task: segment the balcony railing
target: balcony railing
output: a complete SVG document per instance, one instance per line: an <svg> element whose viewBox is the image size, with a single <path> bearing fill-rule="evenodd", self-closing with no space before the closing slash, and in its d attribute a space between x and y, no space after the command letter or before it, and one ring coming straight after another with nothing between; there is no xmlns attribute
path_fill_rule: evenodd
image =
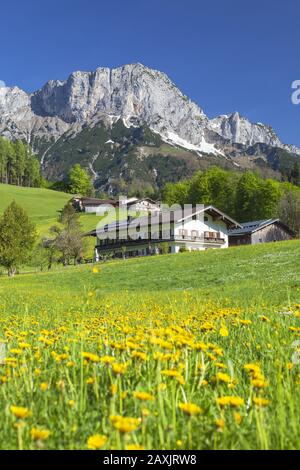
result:
<svg viewBox="0 0 300 470"><path fill-rule="evenodd" d="M123 239L119 240L111 240L115 243L108 243L101 245L97 244L97 248L99 251L103 250L118 249L124 247L122 246L131 247L136 247L143 246L141 245L148 247L152 245L150 244L157 244L162 243L166 241L170 241L171 240L157 239L135 239L137 240L129 239Z"/></svg>
<svg viewBox="0 0 300 470"><path fill-rule="evenodd" d="M220 244L225 243L225 239L220 237L209 237L205 236L199 237L199 236L179 235L175 235L175 237L173 237L173 240L183 241L202 241L206 243L218 243Z"/></svg>
<svg viewBox="0 0 300 470"><path fill-rule="evenodd" d="M102 250L116 249L124 247L122 246L131 247L139 246L143 245L149 247L153 244L154 245L161 244L161 243L177 241L182 242L186 241L193 242L199 242L212 244L216 244L220 245L225 243L225 239L218 237L205 237L181 235L174 235L169 238L147 239L143 238L135 239L129 239L111 240L111 243L106 243L102 245L97 244L97 248L101 251Z"/></svg>

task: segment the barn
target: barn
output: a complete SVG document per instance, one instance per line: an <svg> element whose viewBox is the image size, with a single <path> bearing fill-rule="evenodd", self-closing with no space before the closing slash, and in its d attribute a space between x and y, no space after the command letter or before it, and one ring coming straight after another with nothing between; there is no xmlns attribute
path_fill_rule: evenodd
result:
<svg viewBox="0 0 300 470"><path fill-rule="evenodd" d="M278 219L269 219L265 220L246 222L241 224L242 228L236 228L230 229L228 233L229 239L229 246L233 246L249 244L254 244L287 240L291 239L295 237L295 233L287 226Z"/></svg>

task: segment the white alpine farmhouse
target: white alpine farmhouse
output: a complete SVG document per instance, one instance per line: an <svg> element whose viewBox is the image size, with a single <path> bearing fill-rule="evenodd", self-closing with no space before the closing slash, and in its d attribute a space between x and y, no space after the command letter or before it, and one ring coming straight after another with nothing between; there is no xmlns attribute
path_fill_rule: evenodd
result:
<svg viewBox="0 0 300 470"><path fill-rule="evenodd" d="M111 254L116 257L146 256L167 251L172 254L185 250L191 251L196 250L205 250L211 248L228 248L228 229L241 227L240 224L213 206L201 206L182 210L164 211L135 219L128 217L127 221L122 221L103 226L87 234L97 237L95 252L95 261L103 255Z"/></svg>

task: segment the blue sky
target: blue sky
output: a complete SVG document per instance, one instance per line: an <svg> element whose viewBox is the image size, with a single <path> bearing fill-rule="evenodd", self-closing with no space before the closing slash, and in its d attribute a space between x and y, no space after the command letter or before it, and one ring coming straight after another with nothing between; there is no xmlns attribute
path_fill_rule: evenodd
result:
<svg viewBox="0 0 300 470"><path fill-rule="evenodd" d="M299 26L300 2L296 0L275 1L267 0L215 0L210 2L199 0L75 0L28 1L10 0L0 4L0 42L1 48L0 77L8 86L17 85L27 91L33 91L50 79L65 79L73 70L92 70L99 66L113 67L134 62L139 62L167 73L179 88L201 106L209 117L232 112L236 110L253 121L259 121L272 125L283 141L300 145L300 106L291 104L291 83L300 78L300 30Z"/></svg>

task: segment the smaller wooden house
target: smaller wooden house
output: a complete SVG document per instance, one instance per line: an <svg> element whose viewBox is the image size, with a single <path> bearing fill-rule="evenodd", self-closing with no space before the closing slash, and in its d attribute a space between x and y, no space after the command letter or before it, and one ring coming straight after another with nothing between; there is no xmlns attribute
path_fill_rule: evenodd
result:
<svg viewBox="0 0 300 470"><path fill-rule="evenodd" d="M100 213L105 212L113 207L117 207L117 203L115 200L109 199L104 200L95 198L85 197L74 197L71 201L75 209L81 212L92 213Z"/></svg>
<svg viewBox="0 0 300 470"><path fill-rule="evenodd" d="M269 220L264 220L241 223L242 228L234 228L228 231L229 239L229 246L233 246L249 244L254 244L287 240L291 239L295 237L295 233L288 227L278 219L267 219Z"/></svg>
<svg viewBox="0 0 300 470"><path fill-rule="evenodd" d="M120 199L119 204L120 207L125 207L129 210L137 212L156 212L161 210L160 205L159 203L155 201L148 197L140 199L133 197L134 198L124 199Z"/></svg>

